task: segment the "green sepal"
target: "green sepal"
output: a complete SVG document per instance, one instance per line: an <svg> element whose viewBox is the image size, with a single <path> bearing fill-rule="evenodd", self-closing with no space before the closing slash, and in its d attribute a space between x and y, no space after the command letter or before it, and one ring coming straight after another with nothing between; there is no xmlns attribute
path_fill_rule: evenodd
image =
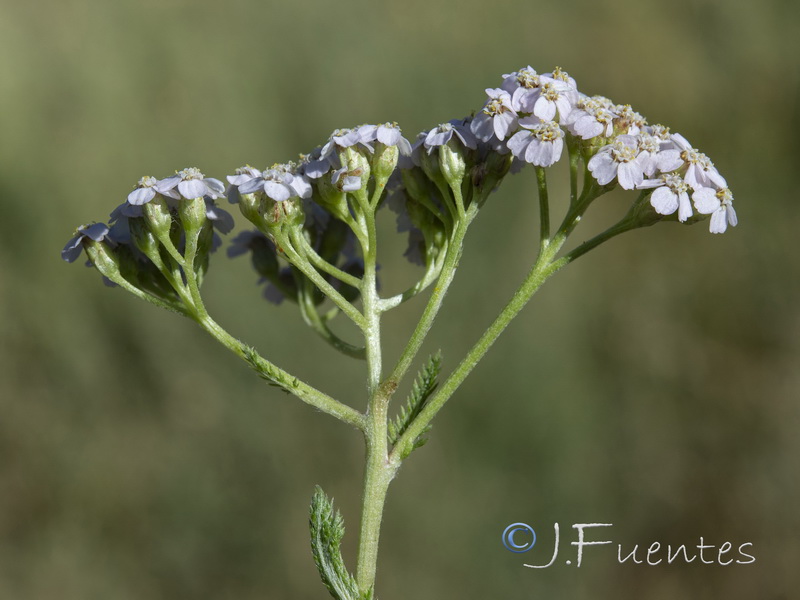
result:
<svg viewBox="0 0 800 600"><path fill-rule="evenodd" d="M312 553L322 580L332 596L337 600L363 600L372 599L373 595L371 588L365 595L360 592L355 579L345 566L341 553L341 541L345 532L343 519L340 513L333 508L333 503L319 486L316 486L311 503L309 524L310 528Z"/></svg>

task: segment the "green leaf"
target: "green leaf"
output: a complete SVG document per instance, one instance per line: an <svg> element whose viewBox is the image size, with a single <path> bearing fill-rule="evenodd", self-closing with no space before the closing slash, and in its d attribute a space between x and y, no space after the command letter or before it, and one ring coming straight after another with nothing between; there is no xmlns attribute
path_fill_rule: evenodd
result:
<svg viewBox="0 0 800 600"><path fill-rule="evenodd" d="M338 600L362 600L373 597L371 589L367 594L362 594L359 590L355 579L346 568L342 559L340 546L344 533L344 525L342 515L333 509L333 502L325 494L321 488L317 486L313 495L310 510L310 521L311 543L313 556L323 582L333 597Z"/></svg>
<svg viewBox="0 0 800 600"><path fill-rule="evenodd" d="M428 400L438 385L438 378L441 368L441 353L437 352L429 358L426 364L415 380L410 394L406 402L401 409L400 414L388 426L388 435L390 444L395 445L399 439L420 413ZM424 436L432 427L428 425L414 441L410 448L404 454L403 459L413 450L420 447L426 443L428 439Z"/></svg>
<svg viewBox="0 0 800 600"><path fill-rule="evenodd" d="M249 346L244 346L244 359L258 375L261 378L268 382L269 385L280 388L287 393L291 393L299 387L299 379L292 377L288 377L276 369L271 365L262 359L255 349Z"/></svg>

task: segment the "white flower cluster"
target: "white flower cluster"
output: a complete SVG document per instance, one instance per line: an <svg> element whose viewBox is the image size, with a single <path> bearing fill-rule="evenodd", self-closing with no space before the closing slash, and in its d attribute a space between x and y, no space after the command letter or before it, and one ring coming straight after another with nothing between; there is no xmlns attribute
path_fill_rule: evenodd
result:
<svg viewBox="0 0 800 600"><path fill-rule="evenodd" d="M594 151L587 167L599 185L610 185L615 181L624 189L654 189L649 200L655 211L663 215L678 213L678 221L685 222L695 212L710 216L710 232L721 233L738 222L732 203L733 197L726 183L707 156L696 150L681 134L671 134L668 128L658 125L649 126L645 118L627 105L618 105L601 96L588 96L578 91L575 80L558 68L541 76L529 66L516 72L505 75L500 88L486 90L488 100L472 121L469 129L479 140L501 151L504 146L519 160L541 167L549 167L560 159L563 152L565 134L573 135Z"/></svg>

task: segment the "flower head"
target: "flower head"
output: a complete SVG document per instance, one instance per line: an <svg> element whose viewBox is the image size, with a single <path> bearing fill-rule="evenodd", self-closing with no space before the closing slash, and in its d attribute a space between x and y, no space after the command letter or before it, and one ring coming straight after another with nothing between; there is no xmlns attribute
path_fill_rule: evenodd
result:
<svg viewBox="0 0 800 600"><path fill-rule="evenodd" d="M127 196L127 202L131 205L142 205L152 200L155 196L157 192L156 186L159 184L158 180L151 176L143 176L139 181L135 189Z"/></svg>
<svg viewBox="0 0 800 600"><path fill-rule="evenodd" d="M678 220L683 223L693 215L688 193L690 188L681 176L676 174L666 173L659 178L645 180L636 187L641 189L656 188L650 196L650 202L655 211L662 215L670 215L678 211Z"/></svg>
<svg viewBox="0 0 800 600"><path fill-rule="evenodd" d="M192 167L181 170L174 175L158 182L154 187L160 194L175 199L183 198L190 200L207 196L214 199L224 196L224 186L221 181L213 178L206 178L199 169Z"/></svg>
<svg viewBox="0 0 800 600"><path fill-rule="evenodd" d="M540 167L548 167L558 161L562 153L564 132L554 121L539 122L534 118L528 117L520 120L521 130L513 135L508 142L508 147L516 158Z"/></svg>
<svg viewBox="0 0 800 600"><path fill-rule="evenodd" d="M505 90L498 88L493 89L489 88L485 90L489 99L481 110L474 118L471 124L471 130L477 138L483 141L489 141L493 135L502 141L508 136L510 130L516 125L517 113L511 106L511 96Z"/></svg>
<svg viewBox="0 0 800 600"><path fill-rule="evenodd" d="M90 240L96 242L100 242L106 239L109 233L109 229L104 223L93 223L88 225L83 225L77 228L75 234L66 244L61 253L62 260L72 263L80 256L84 246L84 240Z"/></svg>
<svg viewBox="0 0 800 600"><path fill-rule="evenodd" d="M719 173L711 161L706 155L692 147L691 144L681 135L676 133L671 135L671 139L680 152L680 157L687 166L685 177L686 181L696 190L709 187L720 188L726 188L727 184L725 180Z"/></svg>
<svg viewBox="0 0 800 600"><path fill-rule="evenodd" d="M471 130L467 119L455 119L445 123L441 124L427 132L422 143L429 154L437 147L446 145L455 137L465 148L474 149L477 147L477 140Z"/></svg>
<svg viewBox="0 0 800 600"><path fill-rule="evenodd" d="M251 170L228 178L233 186L235 181L244 181L238 185L238 194L250 194L260 192L278 203L293 197L305 198L310 197L312 191L311 186L306 177L297 173L297 165L292 163L277 164L254 176Z"/></svg>
<svg viewBox="0 0 800 600"><path fill-rule="evenodd" d="M733 227L737 225L738 221L736 213L733 207L733 196L730 190L726 186L716 190L709 188L703 188L694 192L692 199L698 212L702 214L711 214L709 229L710 233L724 233L729 225Z"/></svg>
<svg viewBox="0 0 800 600"><path fill-rule="evenodd" d="M590 159L587 166L589 170L600 185L606 185L616 178L623 189L632 189L642 183L644 178L644 161L646 154L640 150L637 137L628 135L620 135L611 143L600 149L597 154Z"/></svg>
<svg viewBox="0 0 800 600"><path fill-rule="evenodd" d="M605 97L599 96L588 97L582 96L576 101L574 110L571 111L565 122L571 132L585 140L591 139L601 135L607 137L612 135L614 128L614 120L617 116L613 109L613 103Z"/></svg>
<svg viewBox="0 0 800 600"><path fill-rule="evenodd" d="M357 130L361 143L371 148L371 144L376 141L387 146L396 146L401 154L405 156L410 156L412 149L410 142L403 136L397 123L386 123L379 125L361 125Z"/></svg>

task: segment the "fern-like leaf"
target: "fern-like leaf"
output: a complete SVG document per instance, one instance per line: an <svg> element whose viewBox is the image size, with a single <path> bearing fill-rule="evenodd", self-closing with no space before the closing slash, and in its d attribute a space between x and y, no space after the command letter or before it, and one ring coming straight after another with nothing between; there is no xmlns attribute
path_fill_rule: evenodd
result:
<svg viewBox="0 0 800 600"><path fill-rule="evenodd" d="M296 378L287 377L269 364L263 361L255 349L249 346L245 346L243 351L245 360L258 375L270 385L281 389L287 393L293 393L299 386L299 380Z"/></svg>
<svg viewBox="0 0 800 600"><path fill-rule="evenodd" d="M399 415L388 426L388 435L390 444L395 445L399 439L419 414L438 385L438 378L441 368L441 352L432 355L415 380L410 394L406 402L402 407ZM420 435L414 441L408 452L422 446L428 439L423 435L431 429L429 424Z"/></svg>
<svg viewBox="0 0 800 600"><path fill-rule="evenodd" d="M323 582L333 597L337 600L360 600L366 596L360 593L355 579L345 567L340 547L344 532L344 525L342 516L338 511L334 511L333 502L325 494L321 488L317 485L312 499L310 511L310 521L311 543L313 556Z"/></svg>

